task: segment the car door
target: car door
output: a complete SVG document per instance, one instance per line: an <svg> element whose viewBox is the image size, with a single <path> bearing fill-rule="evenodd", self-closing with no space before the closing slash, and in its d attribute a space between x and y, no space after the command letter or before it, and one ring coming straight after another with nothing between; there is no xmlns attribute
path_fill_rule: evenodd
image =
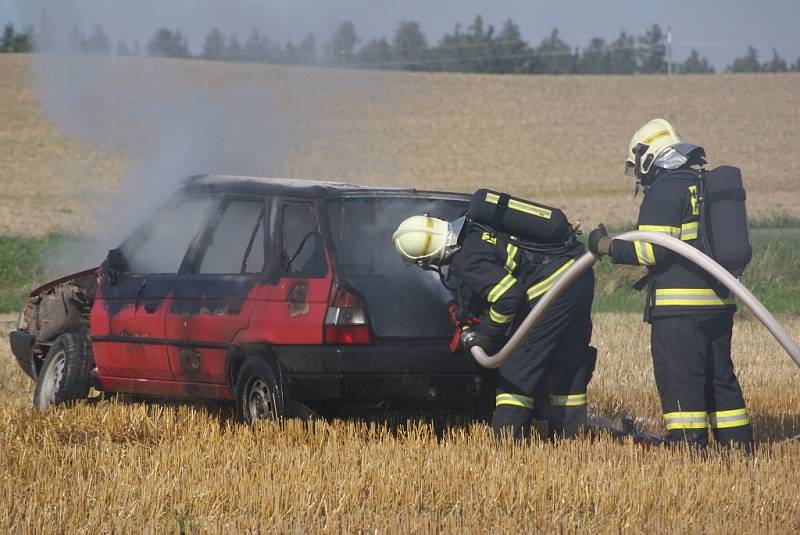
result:
<svg viewBox="0 0 800 535"><path fill-rule="evenodd" d="M187 266L178 279L166 318L166 336L169 341L167 350L171 369L176 379L185 384L227 384L225 365L228 347L238 332L247 328L253 305L253 292L264 270L266 254L266 234L268 210L264 197L236 197L224 199L208 222L206 228L198 237L193 257L187 260ZM217 397L216 390L209 387L196 386L185 388L185 393L192 397Z"/></svg>
<svg viewBox="0 0 800 535"><path fill-rule="evenodd" d="M122 259L123 270L113 276L104 276L92 313L92 332L94 356L100 379L106 389L111 390L145 393L159 393L159 388L145 384L149 381L172 381L174 377L167 356L165 341L165 319L178 278L178 272L188 249L200 230L214 203L210 199L196 198L178 198L168 203L114 252Z"/></svg>
<svg viewBox="0 0 800 535"><path fill-rule="evenodd" d="M248 334L252 341L265 340L278 344L320 344L323 340L323 326L331 288L332 274L328 255L320 231L316 204L309 200L276 198L273 202L273 254L277 255L272 282L261 286L257 295L258 305L251 319Z"/></svg>

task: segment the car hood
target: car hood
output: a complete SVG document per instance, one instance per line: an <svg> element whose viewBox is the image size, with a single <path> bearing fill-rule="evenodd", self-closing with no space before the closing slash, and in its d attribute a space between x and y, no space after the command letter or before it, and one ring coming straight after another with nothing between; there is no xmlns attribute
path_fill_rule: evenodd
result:
<svg viewBox="0 0 800 535"><path fill-rule="evenodd" d="M94 273L98 273L100 269L100 266L88 269L68 275L62 277L51 281L37 287L31 291L30 296L34 297L47 290L66 282Z"/></svg>

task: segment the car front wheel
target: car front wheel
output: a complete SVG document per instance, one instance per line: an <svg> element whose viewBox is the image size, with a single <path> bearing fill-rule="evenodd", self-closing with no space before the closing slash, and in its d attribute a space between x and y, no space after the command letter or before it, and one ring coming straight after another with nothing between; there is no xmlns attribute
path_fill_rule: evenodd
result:
<svg viewBox="0 0 800 535"><path fill-rule="evenodd" d="M280 420L284 418L283 398L280 385L271 369L263 359L252 355L243 364L236 382L236 399L237 411L241 421L250 425L258 421L271 420Z"/></svg>
<svg viewBox="0 0 800 535"><path fill-rule="evenodd" d="M89 342L84 335L77 333L66 333L59 336L49 350L37 378L33 398L33 408L43 411L51 406L87 398L90 387L90 372L92 365L91 353L88 347Z"/></svg>

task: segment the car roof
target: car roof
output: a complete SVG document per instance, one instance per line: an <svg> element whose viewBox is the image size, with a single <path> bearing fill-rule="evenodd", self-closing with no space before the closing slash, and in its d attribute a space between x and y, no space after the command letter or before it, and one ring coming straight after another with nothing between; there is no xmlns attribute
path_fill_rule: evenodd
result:
<svg viewBox="0 0 800 535"><path fill-rule="evenodd" d="M430 198L442 198L468 201L470 195L462 193L420 190L413 188L385 187L386 186L374 187L333 181L305 179L208 174L189 177L184 183L184 190L193 193L211 192L224 193L266 193L318 198L379 196L394 197L420 196Z"/></svg>

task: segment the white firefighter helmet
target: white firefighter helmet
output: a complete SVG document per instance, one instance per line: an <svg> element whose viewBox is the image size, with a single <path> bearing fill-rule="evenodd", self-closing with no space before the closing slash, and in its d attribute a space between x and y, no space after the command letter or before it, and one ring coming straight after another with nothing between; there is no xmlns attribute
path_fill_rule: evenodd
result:
<svg viewBox="0 0 800 535"><path fill-rule="evenodd" d="M443 220L425 215L416 215L403 220L392 237L396 250L405 262L420 265L443 265L458 248L457 239L464 222L463 216L452 223Z"/></svg>
<svg viewBox="0 0 800 535"><path fill-rule="evenodd" d="M666 119L657 118L651 120L636 131L630 141L625 167L626 174L646 175L653 166L665 169L676 169L688 163L705 163L703 159L705 152L703 148L693 144L683 143L673 126Z"/></svg>

